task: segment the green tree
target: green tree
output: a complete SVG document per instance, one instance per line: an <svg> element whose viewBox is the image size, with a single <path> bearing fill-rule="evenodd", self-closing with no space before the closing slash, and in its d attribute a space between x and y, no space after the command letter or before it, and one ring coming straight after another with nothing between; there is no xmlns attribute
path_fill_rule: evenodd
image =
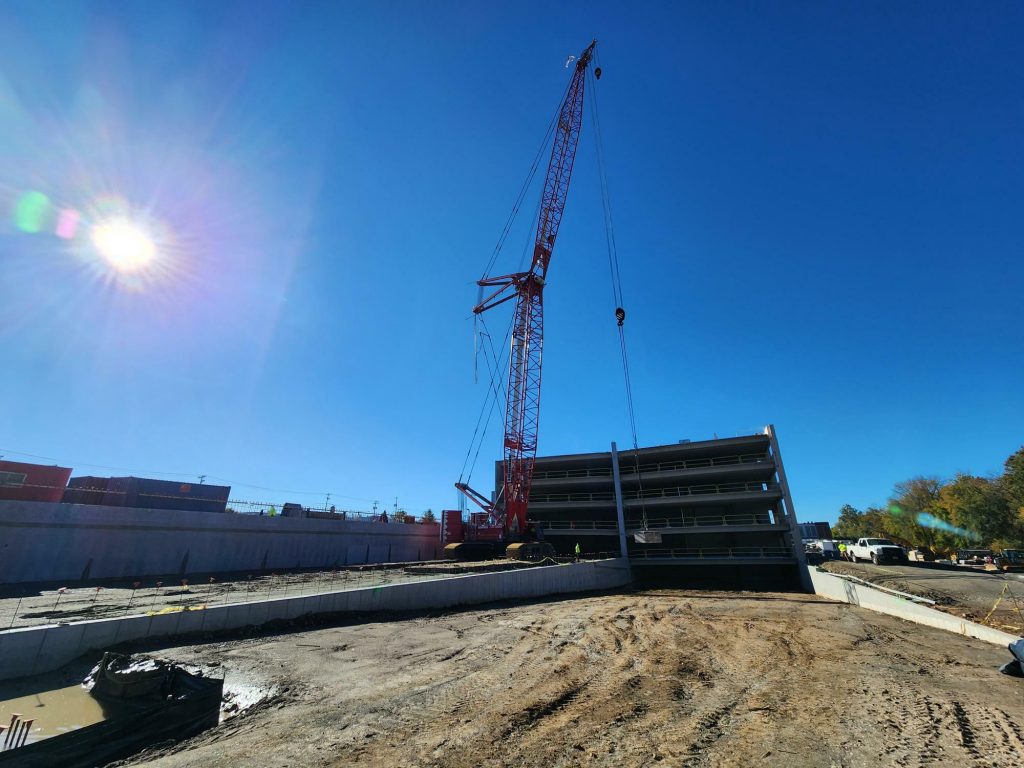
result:
<svg viewBox="0 0 1024 768"><path fill-rule="evenodd" d="M842 538L854 539L869 535L863 513L858 510L851 505L846 504L841 507L837 523L832 528L833 537Z"/></svg>
<svg viewBox="0 0 1024 768"><path fill-rule="evenodd" d="M1007 500L1001 482L965 474L957 474L954 480L942 488L939 503L945 514L945 519L957 527L971 532L977 537L959 536L961 546L988 546L997 540L1017 539L1019 535L1018 519Z"/></svg>
<svg viewBox="0 0 1024 768"><path fill-rule="evenodd" d="M421 521L424 523L432 523L436 521L435 515L432 510L428 508L421 516Z"/></svg>
<svg viewBox="0 0 1024 768"><path fill-rule="evenodd" d="M1004 467L1004 472L999 482L1001 490L1011 509L1020 520L1024 522L1024 446L1005 460Z"/></svg>
<svg viewBox="0 0 1024 768"><path fill-rule="evenodd" d="M910 546L924 546L933 549L945 550L955 546L949 535L936 528L919 524L920 514L925 513L947 521L939 502L943 484L939 478L934 477L919 476L895 484L888 508L889 519L887 525L887 532L889 536L900 543Z"/></svg>

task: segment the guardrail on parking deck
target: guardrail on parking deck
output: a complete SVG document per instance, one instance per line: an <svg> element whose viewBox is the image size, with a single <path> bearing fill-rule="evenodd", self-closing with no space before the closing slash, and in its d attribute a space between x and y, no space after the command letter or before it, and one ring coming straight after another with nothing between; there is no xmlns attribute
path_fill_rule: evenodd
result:
<svg viewBox="0 0 1024 768"><path fill-rule="evenodd" d="M628 452L622 452L623 459L621 468L623 476L658 472L748 464L771 464L771 458L764 453L745 454L644 464L637 466L628 464ZM533 476L534 480L543 479L564 479L598 477L612 477L611 468L593 468L591 469L536 471Z"/></svg>
<svg viewBox="0 0 1024 768"><path fill-rule="evenodd" d="M531 521L538 530L609 530L613 531L617 530L617 525L616 521Z"/></svg>
<svg viewBox="0 0 1024 768"><path fill-rule="evenodd" d="M695 527L757 525L770 526L776 522L768 511L761 513L736 513L716 515L708 515L704 514L692 517L684 517L646 518L646 525L641 521L626 520L626 529L639 528L662 528L679 527L688 528Z"/></svg>
<svg viewBox="0 0 1024 768"><path fill-rule="evenodd" d="M742 526L747 525L770 526L777 522L769 511L761 513L735 513L716 515L703 515L692 517L677 517L647 518L646 523L638 520L626 520L626 530L645 528L695 528L715 526ZM573 520L575 521L530 521L540 530L617 530L617 523L612 521Z"/></svg>
<svg viewBox="0 0 1024 768"><path fill-rule="evenodd" d="M639 491L623 492L623 500L629 500L663 498L748 492L760 492L778 490L778 485L773 482L738 482L734 483L708 484L662 488L650 488ZM530 503L580 502L593 501L614 501L614 492L601 492L591 493L582 492L578 493L542 494L531 494Z"/></svg>

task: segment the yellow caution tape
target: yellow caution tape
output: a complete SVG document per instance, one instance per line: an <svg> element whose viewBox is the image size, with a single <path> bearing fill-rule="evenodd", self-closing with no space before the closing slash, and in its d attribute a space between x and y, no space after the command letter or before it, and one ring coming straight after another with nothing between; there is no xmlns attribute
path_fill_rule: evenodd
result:
<svg viewBox="0 0 1024 768"><path fill-rule="evenodd" d="M997 609L1003 598L1008 591L1009 583L1004 583L1004 586L999 595L992 608L982 621L981 623L986 623L996 609Z"/></svg>

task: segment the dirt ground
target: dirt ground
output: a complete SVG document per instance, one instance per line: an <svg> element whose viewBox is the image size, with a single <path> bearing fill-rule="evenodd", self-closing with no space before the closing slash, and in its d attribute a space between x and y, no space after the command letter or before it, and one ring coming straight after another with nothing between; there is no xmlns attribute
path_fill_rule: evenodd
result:
<svg viewBox="0 0 1024 768"><path fill-rule="evenodd" d="M845 573L879 585L936 600L935 608L1018 635L1024 635L1024 576L1015 573L1003 574L964 567L941 569L918 565L880 565L831 561L822 566L833 573Z"/></svg>
<svg viewBox="0 0 1024 768"><path fill-rule="evenodd" d="M232 684L275 690L274 696L216 728L165 752L140 756L128 764L176 768L180 766L451 766L783 766L790 768L951 765L1008 766L1024 764L1024 681L999 674L996 667L1010 658L1006 649L803 594L689 592L680 590L649 590L527 604L510 604L426 617L400 618L251 639L166 649L160 656L221 671Z"/></svg>

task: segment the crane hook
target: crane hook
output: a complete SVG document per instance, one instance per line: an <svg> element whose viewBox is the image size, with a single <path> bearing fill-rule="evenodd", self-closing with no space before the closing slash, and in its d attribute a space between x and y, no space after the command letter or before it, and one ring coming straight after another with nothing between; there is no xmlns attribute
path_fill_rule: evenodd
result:
<svg viewBox="0 0 1024 768"><path fill-rule="evenodd" d="M596 79L598 80L600 79L602 74L602 70L599 66L594 69L594 74Z"/></svg>
<svg viewBox="0 0 1024 768"><path fill-rule="evenodd" d="M615 315L617 320L617 324L620 328L623 326L626 315L625 310L621 307L617 307L615 311Z"/></svg>

